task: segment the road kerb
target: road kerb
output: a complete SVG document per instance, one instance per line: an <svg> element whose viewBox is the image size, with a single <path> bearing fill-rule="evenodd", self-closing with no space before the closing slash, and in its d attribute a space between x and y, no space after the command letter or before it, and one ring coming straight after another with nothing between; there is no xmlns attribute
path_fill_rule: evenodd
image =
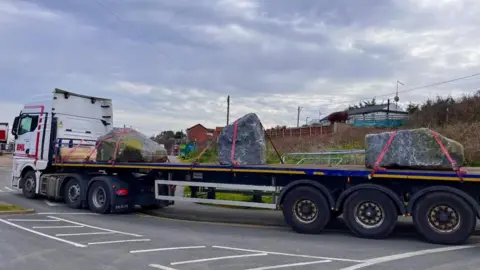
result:
<svg viewBox="0 0 480 270"><path fill-rule="evenodd" d="M33 209L23 209L25 210L20 210L4 211L0 211L0 216L8 215L25 214L30 214L35 213L35 210Z"/></svg>

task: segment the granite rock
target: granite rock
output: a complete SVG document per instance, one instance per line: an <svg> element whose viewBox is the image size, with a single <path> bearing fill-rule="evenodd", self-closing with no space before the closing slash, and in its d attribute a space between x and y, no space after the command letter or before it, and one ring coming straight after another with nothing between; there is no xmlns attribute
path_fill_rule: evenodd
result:
<svg viewBox="0 0 480 270"><path fill-rule="evenodd" d="M233 123L224 127L218 138L218 159L220 164L224 165L228 165L232 164L231 156L234 136L235 124L237 121L237 136L235 141L234 158L233 162L239 165L259 165L266 164L266 159L267 153L265 132L261 123L257 115L253 113L250 113L238 119Z"/></svg>
<svg viewBox="0 0 480 270"><path fill-rule="evenodd" d="M166 149L145 135L133 129L127 128L115 128L111 131L97 139L100 144L98 146L96 161L112 161L114 158L116 162L155 162L162 163L167 161L168 157Z"/></svg>
<svg viewBox="0 0 480 270"><path fill-rule="evenodd" d="M388 150L385 154L379 166L384 168L399 169L448 170L452 170L452 165L437 142L430 129L424 128L419 129L403 130L398 131ZM366 151L365 156L365 167L372 168L386 145L392 133L393 132L385 132L376 134L368 134L365 138ZM453 160L460 166L464 164L464 148L462 144L437 133Z"/></svg>

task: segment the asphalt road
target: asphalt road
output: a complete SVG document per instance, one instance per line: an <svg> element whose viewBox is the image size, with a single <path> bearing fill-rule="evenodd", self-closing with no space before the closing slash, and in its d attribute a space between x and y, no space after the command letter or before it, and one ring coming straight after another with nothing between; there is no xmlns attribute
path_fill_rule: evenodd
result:
<svg viewBox="0 0 480 270"><path fill-rule="evenodd" d="M9 172L0 166L0 200L35 208L36 213L27 215L0 216L0 269L62 269L101 269L105 270L122 269L146 269L181 270L194 269L231 270L254 269L258 270L275 269L330 269L346 270L363 269L479 269L480 237L473 237L467 246L437 246L420 241L413 236L395 235L387 240L369 240L356 238L343 232L315 235L304 235L295 233L287 229L243 226L170 220L137 214L117 215L95 215L88 212L69 209L62 204L49 202L42 199L28 200L8 188Z"/></svg>

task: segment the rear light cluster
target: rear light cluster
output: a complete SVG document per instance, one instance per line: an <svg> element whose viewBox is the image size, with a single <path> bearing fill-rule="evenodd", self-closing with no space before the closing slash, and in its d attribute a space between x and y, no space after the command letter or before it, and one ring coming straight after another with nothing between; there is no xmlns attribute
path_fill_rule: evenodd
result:
<svg viewBox="0 0 480 270"><path fill-rule="evenodd" d="M116 195L120 196L124 196L128 195L128 189L119 189L115 191Z"/></svg>

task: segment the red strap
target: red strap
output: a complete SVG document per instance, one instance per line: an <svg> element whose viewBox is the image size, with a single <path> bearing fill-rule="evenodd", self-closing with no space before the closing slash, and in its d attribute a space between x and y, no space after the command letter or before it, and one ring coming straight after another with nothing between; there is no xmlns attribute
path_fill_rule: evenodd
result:
<svg viewBox="0 0 480 270"><path fill-rule="evenodd" d="M463 174L467 173L467 171L463 169L460 168L456 162L451 156L446 148L438 135L435 131L431 130L430 130L433 136L440 147L442 151L445 155L451 164L453 169L456 173L459 178L460 181L463 182Z"/></svg>
<svg viewBox="0 0 480 270"><path fill-rule="evenodd" d="M120 141L122 138L124 134L125 133L120 133L116 142L114 150L112 160L111 158L110 163L112 163L112 165L115 165L115 161L117 156L117 152L119 147Z"/></svg>
<svg viewBox="0 0 480 270"><path fill-rule="evenodd" d="M103 138L96 143L95 148L92 149L92 150L87 156L85 160L85 161L89 161L89 160L91 156L94 152L95 150L99 150L98 149L104 141L105 141L112 138L117 135L130 132L131 131L125 128L117 132L113 132L113 133Z"/></svg>
<svg viewBox="0 0 480 270"><path fill-rule="evenodd" d="M389 139L383 149L379 156L374 164L372 171L370 175L372 178L376 172L379 171L385 171L386 169L379 166L389 148L395 137L397 133L397 131L394 131L391 135Z"/></svg>
<svg viewBox="0 0 480 270"><path fill-rule="evenodd" d="M239 164L235 161L235 149L237 136L238 130L238 121L235 121L234 126L234 130L232 146L231 153L231 160L232 166L235 166Z"/></svg>

